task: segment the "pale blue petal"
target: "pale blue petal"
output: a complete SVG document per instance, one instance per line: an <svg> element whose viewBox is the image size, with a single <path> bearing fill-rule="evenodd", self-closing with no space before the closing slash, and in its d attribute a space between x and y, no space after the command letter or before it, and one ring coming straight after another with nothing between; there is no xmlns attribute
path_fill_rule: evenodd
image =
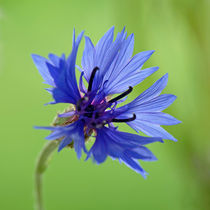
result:
<svg viewBox="0 0 210 210"><path fill-rule="evenodd" d="M129 147L144 145L156 142L163 142L161 138L157 137L146 137L138 135L125 132L118 131L114 131L106 129L106 135L108 135L110 139L111 138L117 143L126 145L127 146L131 146ZM132 122L134 122L133 120Z"/></svg>
<svg viewBox="0 0 210 210"><path fill-rule="evenodd" d="M142 71L141 70L142 65L146 62L153 53L155 51L145 51L147 52L142 52L134 56L122 69L118 68L115 69L109 77L107 84L106 84L104 92L106 93L106 95L118 93L125 91L129 86L134 86L138 84L144 80L147 77L153 73L158 70L158 67L149 68Z"/></svg>
<svg viewBox="0 0 210 210"><path fill-rule="evenodd" d="M36 66L39 71L39 72L44 80L45 83L51 85L51 86L55 86L54 81L49 72L48 68L46 64L50 62L45 58L41 56L33 54L32 53L32 58Z"/></svg>
<svg viewBox="0 0 210 210"><path fill-rule="evenodd" d="M100 68L104 61L105 55L107 55L107 51L111 45L113 41L114 33L114 27L111 27L99 41L96 46L95 48L96 52L95 58L95 62L94 64Z"/></svg>
<svg viewBox="0 0 210 210"><path fill-rule="evenodd" d="M147 148L143 146L142 146L135 148L131 150L126 150L125 153L127 156L137 159L141 159L145 161L156 161L157 159L151 151Z"/></svg>
<svg viewBox="0 0 210 210"><path fill-rule="evenodd" d="M60 57L54 54L50 53L48 56L51 61L52 62L54 66L59 67L60 63Z"/></svg>
<svg viewBox="0 0 210 210"><path fill-rule="evenodd" d="M137 119L151 123L161 125L173 125L181 123L182 122L178 120L172 116L166 113L158 112L141 112L139 113L135 112Z"/></svg>
<svg viewBox="0 0 210 210"><path fill-rule="evenodd" d="M94 46L92 42L89 37L85 36L85 48L84 50L81 65L82 63L82 68L83 68L86 80L89 81L91 74L92 71L95 66L94 67L94 62L95 50Z"/></svg>
<svg viewBox="0 0 210 210"><path fill-rule="evenodd" d="M146 176L148 173L142 168L137 160L130 158L125 155L124 156L120 158L123 163L127 165L125 166L127 166L136 172L140 174L145 178L146 178Z"/></svg>
<svg viewBox="0 0 210 210"><path fill-rule="evenodd" d="M132 134L118 131L114 129L104 127L101 129L97 129L97 135L95 143L87 154L87 160L91 156L93 157L95 162L100 163L104 162L108 154L112 159L119 159L119 161L123 162L129 167L138 173L145 177L146 173L142 168L136 159L139 159L147 161L151 161L156 160L156 158L151 151L142 145L143 145L159 141L162 142L161 138L154 138L144 137L137 135Z"/></svg>
<svg viewBox="0 0 210 210"><path fill-rule="evenodd" d="M117 59L116 66L119 70L120 69L124 67L127 62L128 64L128 62L131 58L133 53L134 45L134 36L132 33L123 43L123 44L119 52L118 61Z"/></svg>
<svg viewBox="0 0 210 210"><path fill-rule="evenodd" d="M133 102L133 103L137 103L137 101L141 104L154 98L158 96L159 96L162 91L166 86L168 81L168 74L165 74L165 75L154 83L151 87L146 90L136 98Z"/></svg>
<svg viewBox="0 0 210 210"><path fill-rule="evenodd" d="M159 137L163 139L167 139L175 141L177 141L173 136L164 129L158 125L150 123L136 119L137 120L127 123L127 124L136 130L140 130L141 131L147 135L155 137Z"/></svg>
<svg viewBox="0 0 210 210"><path fill-rule="evenodd" d="M123 42L124 36L124 28L120 34L119 32L114 42L109 45L109 48L106 49L103 56L103 62L99 62L97 59L95 60L96 64L95 66L99 67L99 70L96 75L93 84L93 89L96 90L103 87L103 83L105 82L106 76L108 70L112 64L120 49ZM97 49L96 51L96 55L98 53ZM113 41L113 36L112 39Z"/></svg>
<svg viewBox="0 0 210 210"><path fill-rule="evenodd" d="M143 81L145 79L155 72L160 68L158 67L150 67L152 68L145 69L138 72L132 75L133 74L128 75L123 79L117 83L117 81L115 87L110 88L108 94L114 94L122 92L127 90L129 86L131 86L133 87L137 85Z"/></svg>
<svg viewBox="0 0 210 210"><path fill-rule="evenodd" d="M135 111L140 112L152 112L161 111L165 109L173 103L176 98L176 96L171 94L163 94L159 96L158 96L155 98L151 99L151 100L144 103L140 103L134 104L131 108L135 114Z"/></svg>
<svg viewBox="0 0 210 210"><path fill-rule="evenodd" d="M37 129L44 129L53 131L53 132L45 138L48 140L53 140L58 139L64 136L63 143L60 144L59 151L65 146L63 145L68 145L68 141L69 142L71 143L70 139L71 140L74 142L74 148L77 154L77 157L80 158L82 154L82 150L85 150L83 151L87 152L85 147L84 128L84 122L80 120L78 120L73 123L66 126L39 127L34 127Z"/></svg>

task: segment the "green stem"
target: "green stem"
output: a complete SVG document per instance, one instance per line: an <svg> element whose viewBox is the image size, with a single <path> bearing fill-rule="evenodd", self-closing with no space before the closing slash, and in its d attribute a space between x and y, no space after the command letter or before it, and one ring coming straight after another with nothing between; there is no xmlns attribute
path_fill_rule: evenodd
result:
<svg viewBox="0 0 210 210"><path fill-rule="evenodd" d="M52 154L58 146L59 142L58 140L52 140L54 141L49 141L44 147L41 152L39 156L36 164L35 175L35 196L36 200L35 201L36 206L35 207L36 210L44 210L43 206L42 193L42 176L44 172L48 166L49 161L52 155Z"/></svg>

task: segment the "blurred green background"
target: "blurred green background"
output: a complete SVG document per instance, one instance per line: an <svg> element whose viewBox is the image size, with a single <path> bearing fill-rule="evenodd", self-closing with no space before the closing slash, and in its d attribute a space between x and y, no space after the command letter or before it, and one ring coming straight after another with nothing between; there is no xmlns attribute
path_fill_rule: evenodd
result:
<svg viewBox="0 0 210 210"><path fill-rule="evenodd" d="M74 151L66 149L60 153L55 153L53 159L44 177L44 195L46 210L87 210L97 209L124 210L154 210L197 210L210 209L210 141L209 122L210 114L209 110L210 104L209 37L209 16L210 2L206 0L120 0L84 1L61 0L57 1L49 0L0 0L0 91L1 95L0 112L0 138L1 142L0 151L0 210L32 210L34 205L33 184L33 176L35 161L39 152L45 143L44 138L49 132L33 130L33 125L49 125L57 112L63 109L66 105L43 106L44 103L51 101L50 95L43 89L47 86L42 83L42 79L32 61L30 54L34 53L46 56L50 52L58 54L70 52L73 28L75 27L77 34L84 29L87 35L91 36L95 43L114 24L118 32L124 25L129 33L135 33L135 52L153 49L157 51L148 62L147 66L159 66L160 70L135 88L134 92L129 98L132 99L164 74L169 72L169 82L165 92L174 94L179 97L167 111L184 123L167 128L179 141L176 143L165 140L165 144L156 144L149 146L159 159L157 162L146 162L141 165L150 173L146 180L125 166L109 159L103 164L99 166L90 162L78 161ZM79 54L80 60L84 44L83 39Z"/></svg>

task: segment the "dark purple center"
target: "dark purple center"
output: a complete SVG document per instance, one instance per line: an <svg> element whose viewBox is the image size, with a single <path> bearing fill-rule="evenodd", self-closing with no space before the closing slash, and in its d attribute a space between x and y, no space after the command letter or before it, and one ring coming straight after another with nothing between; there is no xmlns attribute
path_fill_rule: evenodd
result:
<svg viewBox="0 0 210 210"><path fill-rule="evenodd" d="M125 119L116 119L117 115L118 114L114 114L112 106L116 105L117 101L121 99L127 95L131 92L133 88L131 87L126 91L118 96L108 101L104 98L99 104L93 104L94 99L91 95L92 86L96 72L100 69L97 67L95 67L92 72L91 75L89 82L87 93L77 102L76 109L76 114L80 116L85 122L85 123L89 129L100 128L104 126L106 124L108 124L112 122L127 122L132 121L136 119L136 115L134 114L133 113L133 117Z"/></svg>

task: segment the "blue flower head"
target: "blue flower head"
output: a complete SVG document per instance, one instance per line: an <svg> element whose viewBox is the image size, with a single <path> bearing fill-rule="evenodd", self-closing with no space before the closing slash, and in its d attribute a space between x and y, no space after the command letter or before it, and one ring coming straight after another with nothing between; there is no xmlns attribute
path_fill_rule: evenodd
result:
<svg viewBox="0 0 210 210"><path fill-rule="evenodd" d="M117 159L145 177L147 173L144 170L139 164L138 160L149 161L153 161L157 159L150 150L145 145L155 142L163 142L162 138L177 141L173 136L163 129L160 125L172 125L180 123L177 119L161 111L170 106L176 98L174 95L166 94L160 95L167 83L168 76L167 74L157 81L148 89L139 95L136 99L124 106L119 105L133 89L133 87L158 70L158 67L153 67L142 70L143 65L150 57L154 51L149 51L141 52L132 57L134 44L134 38L133 34L128 36L124 28L113 40L114 34L114 27L111 27L99 41L95 47L90 38L85 36L85 47L82 59L81 67L77 66L81 74L78 88L75 72L77 51L83 35L82 31L75 41L75 30L73 34L73 40L72 51L67 58L63 55L59 57L53 54L49 54L49 59L36 55L32 55L35 64L46 83L52 87L47 90L52 94L54 101L50 104L63 103L74 104L72 108L57 117L64 119L62 124L50 127L36 127L40 129L46 129L53 132L45 139L52 140L59 139L60 143L58 151L69 145L73 146L79 159L84 151L87 155L86 159L92 158L95 162L99 164L105 161L108 156ZM150 137L147 137L120 131L114 126L118 123L126 123L137 132L141 131ZM90 150L86 150L85 143L89 136L95 137L95 141ZM113 98L113 94L119 94ZM85 79L88 85L84 84Z"/></svg>

